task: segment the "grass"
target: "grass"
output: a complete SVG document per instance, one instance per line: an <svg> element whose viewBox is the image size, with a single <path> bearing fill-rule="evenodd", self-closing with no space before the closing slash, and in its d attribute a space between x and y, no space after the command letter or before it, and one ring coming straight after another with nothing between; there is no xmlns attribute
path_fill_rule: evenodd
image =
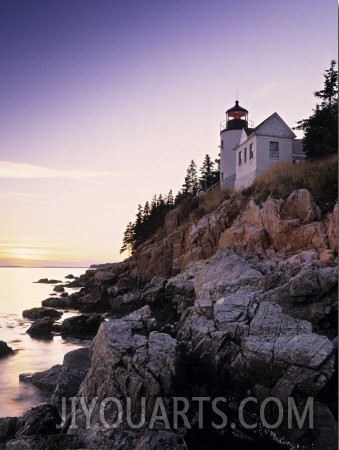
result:
<svg viewBox="0 0 339 450"><path fill-rule="evenodd" d="M234 191L233 189L223 190L217 189L205 193L201 197L190 196L184 199L177 205L178 215L180 225L195 222L205 215L215 211L224 200L230 200L224 206L223 214L226 214L228 226L230 226L236 218L244 209L250 198L261 204L268 196L285 199L295 190L304 188L309 190L324 214L332 210L338 198L338 156L335 155L330 158L324 160L314 161L306 161L297 165L290 163L278 163L272 166L265 172L249 187L240 191Z"/></svg>
<svg viewBox="0 0 339 450"><path fill-rule="evenodd" d="M304 188L310 191L319 207L320 207L325 214L331 210L337 201L338 197L338 156L336 154L330 158L318 161L306 161L300 164L296 165L289 163L279 163L272 166L265 172L248 188L243 190L243 195L252 198L257 202L262 202L270 195L275 198L281 198L285 199L295 190Z"/></svg>

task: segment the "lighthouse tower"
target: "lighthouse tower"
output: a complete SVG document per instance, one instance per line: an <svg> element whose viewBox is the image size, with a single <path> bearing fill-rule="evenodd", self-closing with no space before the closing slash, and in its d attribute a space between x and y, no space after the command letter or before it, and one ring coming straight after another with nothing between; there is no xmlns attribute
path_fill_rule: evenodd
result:
<svg viewBox="0 0 339 450"><path fill-rule="evenodd" d="M220 125L220 184L221 188L225 188L229 186L234 186L234 184L236 173L236 161L235 154L233 150L235 146L239 143L240 138L243 129L248 130L248 111L244 108L240 106L237 99L234 106L226 111L226 119Z"/></svg>

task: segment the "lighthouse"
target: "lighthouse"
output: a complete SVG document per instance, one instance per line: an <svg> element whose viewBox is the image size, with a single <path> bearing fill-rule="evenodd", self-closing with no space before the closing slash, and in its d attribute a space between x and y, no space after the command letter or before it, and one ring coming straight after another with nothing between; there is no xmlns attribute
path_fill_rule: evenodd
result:
<svg viewBox="0 0 339 450"><path fill-rule="evenodd" d="M220 125L220 184L222 189L234 185L236 174L234 147L239 143L240 138L243 129L248 130L248 111L244 108L240 106L238 100L236 100L235 105L226 111L226 119Z"/></svg>

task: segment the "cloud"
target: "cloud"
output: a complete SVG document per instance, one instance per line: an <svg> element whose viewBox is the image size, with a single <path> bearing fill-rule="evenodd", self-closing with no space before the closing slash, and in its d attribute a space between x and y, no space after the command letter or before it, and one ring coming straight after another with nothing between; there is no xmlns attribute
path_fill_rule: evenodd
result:
<svg viewBox="0 0 339 450"><path fill-rule="evenodd" d="M0 178L23 179L60 178L74 180L78 180L89 181L98 178L115 176L118 173L110 171L90 171L74 169L56 169L35 165L23 163L16 163L5 161L0 161Z"/></svg>
<svg viewBox="0 0 339 450"><path fill-rule="evenodd" d="M50 204L60 204L62 199L58 198L59 199L54 198L52 199L46 196L42 195L25 193L26 192L16 192L4 191L0 191L0 200L5 200L9 199L10 200L22 202L34 202Z"/></svg>

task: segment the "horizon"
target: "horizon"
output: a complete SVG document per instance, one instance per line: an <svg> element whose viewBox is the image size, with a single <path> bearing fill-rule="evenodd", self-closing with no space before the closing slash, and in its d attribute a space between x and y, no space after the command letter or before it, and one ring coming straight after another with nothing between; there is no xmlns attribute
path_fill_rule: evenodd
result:
<svg viewBox="0 0 339 450"><path fill-rule="evenodd" d="M225 119L225 112L236 100L249 111L249 119L257 125L276 111L291 128L311 114L316 102L313 92L322 88L324 73L337 53L337 6L332 0L301 2L290 0L280 3L263 0L251 3L245 1L205 0L178 2L164 2L127 0L123 2L81 0L52 2L15 0L0 3L0 49L3 65L0 75L0 95L2 99L0 149L0 206L2 213L0 228L0 265L35 267L50 265L54 267L87 267L126 259L119 252L127 223L135 219L138 204L143 205L155 195L179 192L191 159L200 167L206 154L216 159L219 149L219 123Z"/></svg>

